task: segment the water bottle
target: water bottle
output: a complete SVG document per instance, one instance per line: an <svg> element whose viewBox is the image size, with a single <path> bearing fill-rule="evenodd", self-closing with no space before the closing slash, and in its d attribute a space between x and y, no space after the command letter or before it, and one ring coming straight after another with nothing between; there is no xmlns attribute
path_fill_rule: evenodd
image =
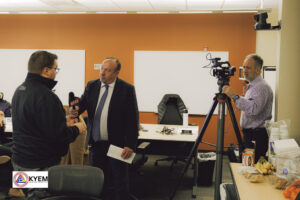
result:
<svg viewBox="0 0 300 200"><path fill-rule="evenodd" d="M271 164L275 165L276 160L274 148L275 148L274 143L274 141L279 140L279 135L280 133L279 128L276 127L272 127L270 131L269 143L269 147L268 158L270 159L268 159Z"/></svg>
<svg viewBox="0 0 300 200"><path fill-rule="evenodd" d="M183 126L186 127L188 126L188 111L186 108L183 113Z"/></svg>

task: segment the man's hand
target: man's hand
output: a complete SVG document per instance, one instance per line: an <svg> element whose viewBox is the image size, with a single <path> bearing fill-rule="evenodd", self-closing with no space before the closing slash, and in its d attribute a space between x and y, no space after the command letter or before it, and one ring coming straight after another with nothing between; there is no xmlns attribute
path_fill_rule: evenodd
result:
<svg viewBox="0 0 300 200"><path fill-rule="evenodd" d="M78 118L73 118L73 116L71 115L67 115L66 118L66 122L67 126L73 126L75 122L76 124L78 122Z"/></svg>
<svg viewBox="0 0 300 200"><path fill-rule="evenodd" d="M85 123L81 122L77 122L79 123L75 123L74 126L76 126L79 130L80 133L82 133L86 130L86 126Z"/></svg>
<svg viewBox="0 0 300 200"><path fill-rule="evenodd" d="M78 113L79 107L77 106L75 106L75 110L72 106L70 107L69 108L69 116L70 114L71 118L73 118L73 119L78 117Z"/></svg>
<svg viewBox="0 0 300 200"><path fill-rule="evenodd" d="M223 85L222 92L222 93L226 94L229 98L232 98L236 95L234 91L230 86L226 85L224 87Z"/></svg>
<svg viewBox="0 0 300 200"><path fill-rule="evenodd" d="M130 158L133 152L133 150L132 149L128 147L124 147L123 151L122 152L121 156L123 159L127 159Z"/></svg>
<svg viewBox="0 0 300 200"><path fill-rule="evenodd" d="M5 115L3 111L0 111L0 127L4 126L3 125L3 123L2 123L4 119Z"/></svg>

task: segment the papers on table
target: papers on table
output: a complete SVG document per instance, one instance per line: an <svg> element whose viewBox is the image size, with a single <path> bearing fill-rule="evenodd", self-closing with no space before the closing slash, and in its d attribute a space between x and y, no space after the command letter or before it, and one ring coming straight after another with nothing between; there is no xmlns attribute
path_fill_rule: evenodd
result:
<svg viewBox="0 0 300 200"><path fill-rule="evenodd" d="M110 144L109 149L107 153L107 156L123 161L127 163L131 164L135 156L135 153L132 154L130 158L126 159L123 159L121 156L121 154L123 150L124 149L114 145L111 145Z"/></svg>

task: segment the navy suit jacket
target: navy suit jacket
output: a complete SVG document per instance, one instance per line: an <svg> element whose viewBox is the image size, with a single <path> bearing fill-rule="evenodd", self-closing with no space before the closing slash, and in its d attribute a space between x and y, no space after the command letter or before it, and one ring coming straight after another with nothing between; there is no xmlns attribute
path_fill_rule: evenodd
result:
<svg viewBox="0 0 300 200"><path fill-rule="evenodd" d="M118 146L122 148L126 146L131 148L131 149L135 150L137 143L138 131L139 119L139 115L135 91L134 87L128 83L122 80L117 78L116 81L110 102L108 112L107 126L108 132L108 139L109 143ZM86 147L90 140L93 124L94 116L97 105L101 85L101 81L98 79L88 82L86 87L84 93L81 97L79 105L79 114L87 110L88 115Z"/></svg>

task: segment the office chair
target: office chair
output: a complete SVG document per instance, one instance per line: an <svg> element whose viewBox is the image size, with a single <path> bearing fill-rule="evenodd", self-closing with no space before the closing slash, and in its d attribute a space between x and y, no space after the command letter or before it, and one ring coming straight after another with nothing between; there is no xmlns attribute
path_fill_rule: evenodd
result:
<svg viewBox="0 0 300 200"><path fill-rule="evenodd" d="M158 106L158 124L163 124L182 125L183 123L182 113L185 111L186 107L179 95L175 94L167 94L165 95L164 95L161 101ZM185 160L184 159L177 156L172 156L165 158L156 160L155 162L155 166L156 166L158 165L158 161L173 161L171 167L172 170L173 165L177 163L177 161L181 161L185 162ZM175 148L181 148L176 144L175 143Z"/></svg>
<svg viewBox="0 0 300 200"><path fill-rule="evenodd" d="M48 185L50 196L42 199L45 200L101 200L100 197L102 190L104 182L104 176L103 171L99 168L94 167L90 166L74 165L58 165L49 168L48 173Z"/></svg>
<svg viewBox="0 0 300 200"><path fill-rule="evenodd" d="M147 161L148 160L148 156L146 154L146 149L149 145L151 143L147 142L141 142L136 149L136 154L129 169L133 172L137 172L138 174L142 174L142 173L138 171Z"/></svg>

